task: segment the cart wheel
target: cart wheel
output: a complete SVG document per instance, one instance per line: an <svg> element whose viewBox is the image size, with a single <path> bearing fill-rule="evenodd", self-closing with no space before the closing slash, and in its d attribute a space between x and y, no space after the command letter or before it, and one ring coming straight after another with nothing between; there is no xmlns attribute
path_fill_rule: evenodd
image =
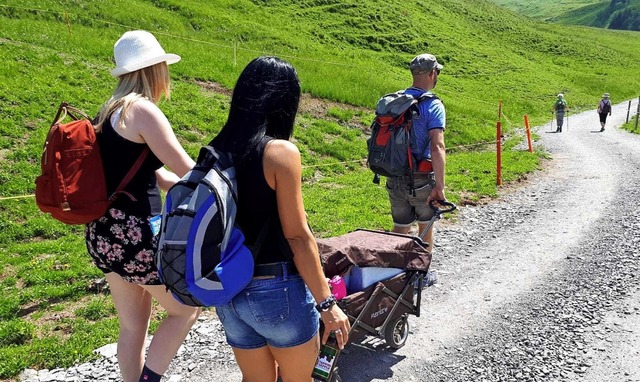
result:
<svg viewBox="0 0 640 382"><path fill-rule="evenodd" d="M384 336L387 345L395 349L398 349L404 346L408 337L409 333L408 319L408 315L404 314L393 321L389 322L387 326L385 327Z"/></svg>

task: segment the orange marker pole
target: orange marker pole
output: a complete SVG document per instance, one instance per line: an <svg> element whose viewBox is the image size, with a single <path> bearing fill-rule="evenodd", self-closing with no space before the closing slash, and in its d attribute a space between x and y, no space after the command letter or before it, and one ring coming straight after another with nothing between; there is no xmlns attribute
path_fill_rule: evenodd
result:
<svg viewBox="0 0 640 382"><path fill-rule="evenodd" d="M501 121L502 111L502 100L499 100L498 117L498 121Z"/></svg>
<svg viewBox="0 0 640 382"><path fill-rule="evenodd" d="M524 118L526 130L527 139L528 143L528 148L530 153L533 153L532 143L531 136L530 125L528 117L527 113L526 115L525 113Z"/></svg>
<svg viewBox="0 0 640 382"><path fill-rule="evenodd" d="M502 160L501 155L501 123L499 120L497 123L496 151L497 149L497 186L501 185L502 181L501 176L502 168L501 164Z"/></svg>

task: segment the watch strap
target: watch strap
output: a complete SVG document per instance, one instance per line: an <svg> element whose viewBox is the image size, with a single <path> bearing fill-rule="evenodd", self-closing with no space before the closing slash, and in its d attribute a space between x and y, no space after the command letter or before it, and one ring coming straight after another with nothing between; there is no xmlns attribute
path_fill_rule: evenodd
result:
<svg viewBox="0 0 640 382"><path fill-rule="evenodd" d="M337 301L334 295L331 295L325 299L317 304L315 309L319 312L324 312L329 310L332 306L336 304Z"/></svg>

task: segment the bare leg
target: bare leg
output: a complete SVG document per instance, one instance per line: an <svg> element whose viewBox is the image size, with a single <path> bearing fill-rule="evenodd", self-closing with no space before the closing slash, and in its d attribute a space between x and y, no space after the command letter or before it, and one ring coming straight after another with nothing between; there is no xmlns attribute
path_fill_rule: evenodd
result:
<svg viewBox="0 0 640 382"><path fill-rule="evenodd" d="M276 368L276 361L270 350L267 346L255 349L246 349L232 348L235 355L236 361L242 372L242 382L275 382L277 377ZM310 371L309 376L312 375Z"/></svg>
<svg viewBox="0 0 640 382"><path fill-rule="evenodd" d="M120 329L117 347L117 357L124 382L137 382L141 373L144 362L144 348L148 327L151 308L151 295L144 290L141 286L127 282L115 273L108 273L106 277L119 318Z"/></svg>
<svg viewBox="0 0 640 382"><path fill-rule="evenodd" d="M280 367L281 375L283 382L293 382L312 381L312 374L319 352L320 341L318 335L308 342L301 345L289 348L276 348L270 347L270 349Z"/></svg>
<svg viewBox="0 0 640 382"><path fill-rule="evenodd" d="M158 301L161 306L165 309L168 315L160 324L154 335L149 347L146 363L147 367L158 374L164 374L169 366L175 355L201 311L200 308L191 307L181 303L172 296L170 292L167 292L165 286L159 285L152 286L144 286L144 289Z"/></svg>
<svg viewBox="0 0 640 382"><path fill-rule="evenodd" d="M422 240L427 243L428 243L428 250L433 253L433 241L434 243L433 237L434 237L433 233L434 229L433 224L432 226L427 232ZM425 229L428 225L428 223L419 223L419 234L421 234Z"/></svg>
<svg viewBox="0 0 640 382"><path fill-rule="evenodd" d="M396 233L407 234L410 230L411 227L410 226L402 227L396 226L394 225L392 232Z"/></svg>

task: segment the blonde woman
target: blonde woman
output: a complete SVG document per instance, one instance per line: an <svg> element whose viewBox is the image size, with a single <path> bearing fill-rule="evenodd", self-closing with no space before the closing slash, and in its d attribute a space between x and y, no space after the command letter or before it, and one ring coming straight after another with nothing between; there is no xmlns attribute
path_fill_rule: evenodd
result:
<svg viewBox="0 0 640 382"><path fill-rule="evenodd" d="M180 61L180 56L166 53L151 33L141 30L125 32L114 46L115 68L110 73L119 80L112 96L103 106L98 116L96 126L104 164L108 191L113 192L143 151L149 151L140 168L104 216L88 224L85 231L87 249L98 268L104 272L118 315L120 327L117 349L118 361L124 382L159 382L199 313L199 309L182 305L160 284L154 260L157 244L157 230L153 224L160 217L162 205L160 189L166 190L193 167L194 163L179 143L167 119L156 103L164 96L169 97L170 87L168 65ZM144 353L153 298L167 311L167 317L161 322L149 346L146 363Z"/></svg>

